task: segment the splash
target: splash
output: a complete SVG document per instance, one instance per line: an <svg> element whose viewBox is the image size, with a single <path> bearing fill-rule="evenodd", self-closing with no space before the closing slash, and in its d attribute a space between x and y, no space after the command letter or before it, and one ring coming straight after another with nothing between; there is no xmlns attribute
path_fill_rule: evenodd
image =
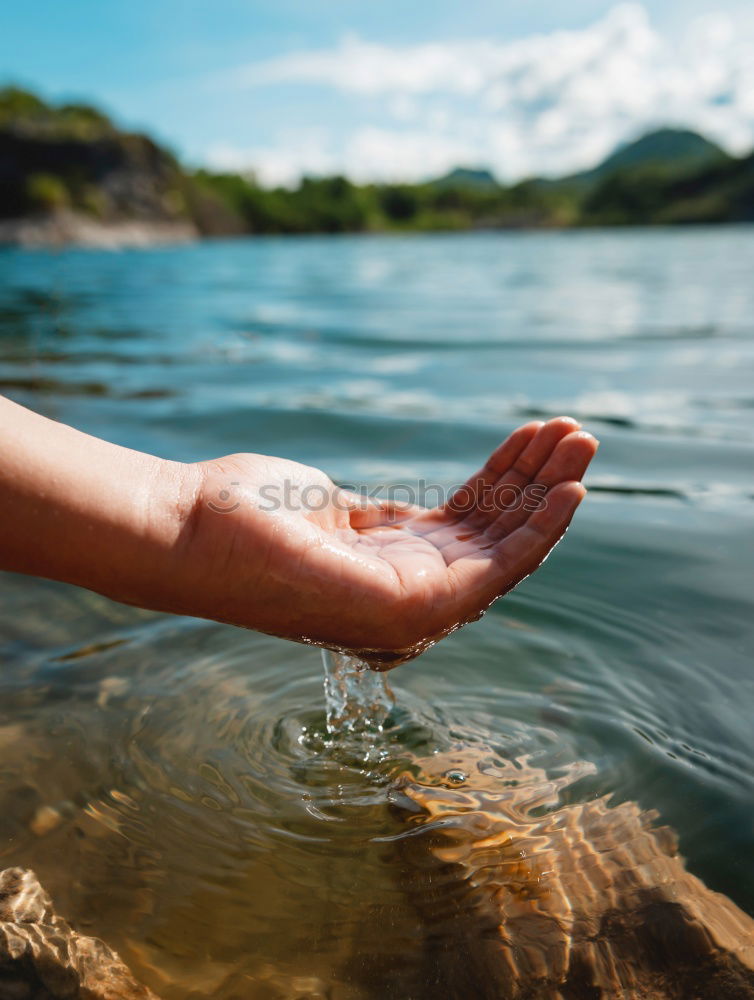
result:
<svg viewBox="0 0 754 1000"><path fill-rule="evenodd" d="M323 650L324 678L327 729L330 734L381 732L395 704L394 696L384 674L373 670L359 658L340 652Z"/></svg>

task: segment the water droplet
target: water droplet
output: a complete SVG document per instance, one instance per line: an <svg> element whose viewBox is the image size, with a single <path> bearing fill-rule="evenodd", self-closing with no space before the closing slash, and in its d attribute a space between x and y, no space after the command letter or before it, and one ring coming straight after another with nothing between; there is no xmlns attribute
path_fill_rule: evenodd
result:
<svg viewBox="0 0 754 1000"><path fill-rule="evenodd" d="M461 770L454 769L449 771L444 775L445 779L455 784L463 784L467 779L467 775Z"/></svg>

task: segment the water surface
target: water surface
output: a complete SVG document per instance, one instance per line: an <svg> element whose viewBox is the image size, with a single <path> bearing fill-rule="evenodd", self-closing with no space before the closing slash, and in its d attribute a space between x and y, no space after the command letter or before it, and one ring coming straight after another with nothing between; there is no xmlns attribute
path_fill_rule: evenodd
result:
<svg viewBox="0 0 754 1000"><path fill-rule="evenodd" d="M319 651L211 623L151 615L66 586L9 575L0 577L0 865L32 866L70 920L116 947L137 974L166 999L316 995L335 982L342 997L405 996L416 970L422 923L406 896L390 845L402 827L387 804L389 783L413 758L457 743L488 745L505 760L526 754L548 773L587 760L595 771L572 788L572 800L611 793L615 802L634 799L674 827L691 870L754 915L754 788L752 539L754 535L754 228L698 230L250 240L131 252L0 253L0 387L15 400L116 442L187 462L240 450L282 455L322 467L336 480L367 485L460 481L514 425L567 412L583 420L602 442L574 528L547 564L485 617L390 676L397 705L378 740L341 740L327 730Z"/></svg>

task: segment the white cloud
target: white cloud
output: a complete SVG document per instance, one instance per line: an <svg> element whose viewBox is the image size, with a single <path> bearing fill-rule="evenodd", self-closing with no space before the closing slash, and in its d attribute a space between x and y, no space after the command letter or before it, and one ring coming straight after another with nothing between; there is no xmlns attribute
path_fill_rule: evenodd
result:
<svg viewBox="0 0 754 1000"><path fill-rule="evenodd" d="M441 43L427 44L404 48L393 48L363 41L354 36L347 36L337 50L294 53L241 68L222 76L229 85L252 87L287 82L313 82L364 95L392 94L415 95L447 90L462 94L473 94L483 87L486 75L495 64L496 46L484 41L453 45Z"/></svg>
<svg viewBox="0 0 754 1000"><path fill-rule="evenodd" d="M219 143L211 146L206 153L206 161L213 169L252 173L262 184L272 186L294 186L303 173L315 176L333 175L343 171L343 164L332 149L327 134L319 129L299 129L292 133L282 130L275 145L246 148L240 148L231 143Z"/></svg>
<svg viewBox="0 0 754 1000"><path fill-rule="evenodd" d="M264 181L289 183L302 173L344 172L358 180L392 178L419 179L459 164L486 164L506 179L537 173L561 173L589 166L621 142L662 123L697 128L739 153L754 146L754 20L733 22L722 13L694 20L680 39L666 40L654 30L642 5L624 3L584 30L553 32L508 42L485 39L391 47L347 37L333 50L294 53L237 69L223 77L223 86L243 90L274 86L283 83L325 87L340 93L356 108L349 121L308 134L280 132L271 145L242 151L228 146L209 152L214 164L253 165ZM322 107L328 109L334 98L324 95Z"/></svg>
<svg viewBox="0 0 754 1000"><path fill-rule="evenodd" d="M414 99L404 94L398 94L390 99L388 103L388 109L390 114L396 121L405 122L416 119L421 113L420 107Z"/></svg>
<svg viewBox="0 0 754 1000"><path fill-rule="evenodd" d="M293 185L302 174L319 175L345 173L354 181L367 182L376 176L393 181L417 179L446 172L468 159L468 143L434 132L402 131L366 126L357 129L347 137L337 153L329 151L325 141L303 140L300 135L283 140L279 146L238 149L229 145L219 145L209 148L207 160L214 169L240 171L251 169L259 181L266 185Z"/></svg>

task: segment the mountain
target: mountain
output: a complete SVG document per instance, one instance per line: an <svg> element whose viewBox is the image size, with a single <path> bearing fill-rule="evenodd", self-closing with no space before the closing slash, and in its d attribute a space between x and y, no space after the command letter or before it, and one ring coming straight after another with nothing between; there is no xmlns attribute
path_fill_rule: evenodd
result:
<svg viewBox="0 0 754 1000"><path fill-rule="evenodd" d="M456 167L447 174L430 182L431 186L438 188L454 188L458 187L471 188L478 190L494 190L499 187L499 183L491 172L484 168L476 168Z"/></svg>
<svg viewBox="0 0 754 1000"><path fill-rule="evenodd" d="M603 177L618 170L645 166L690 169L705 166L717 160L729 160L730 156L719 146L692 130L664 128L646 134L633 141L620 146L602 162L592 169L573 176L592 181Z"/></svg>
<svg viewBox="0 0 754 1000"><path fill-rule="evenodd" d="M565 188L584 190L608 175L620 170L648 167L677 170L692 170L718 162L728 161L732 158L719 146L696 132L685 129L663 128L648 133L618 147L605 159L590 169L558 178L535 178L521 183L542 189ZM458 167L445 175L429 182L432 188L463 188L481 191L493 191L501 187L493 174L487 169Z"/></svg>
<svg viewBox="0 0 754 1000"><path fill-rule="evenodd" d="M719 146L694 131L683 129L663 128L645 134L633 141L621 145L595 167L560 178L544 180L538 179L537 183L549 186L566 186L583 189L592 185L608 175L620 170L648 167L677 170L692 170L719 161L730 160L729 155Z"/></svg>

